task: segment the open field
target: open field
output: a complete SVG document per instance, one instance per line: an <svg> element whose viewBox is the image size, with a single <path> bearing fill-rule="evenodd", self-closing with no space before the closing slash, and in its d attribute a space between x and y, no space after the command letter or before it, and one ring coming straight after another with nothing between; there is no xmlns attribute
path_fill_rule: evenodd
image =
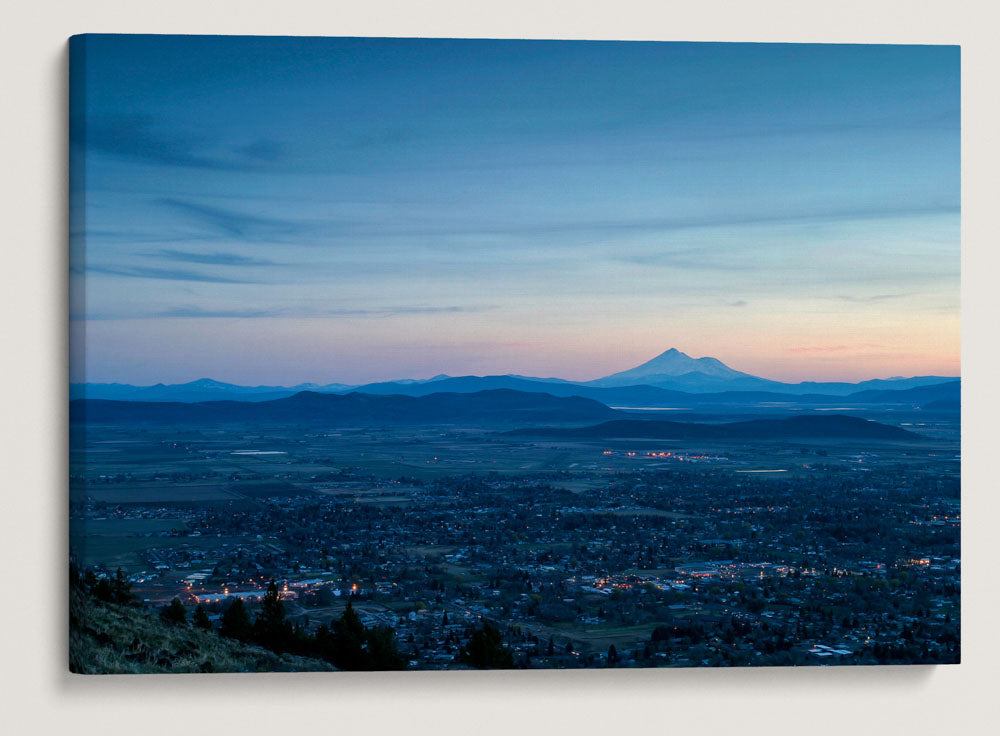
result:
<svg viewBox="0 0 1000 736"><path fill-rule="evenodd" d="M140 504L144 505L161 503L168 504L198 504L210 502L239 500L240 496L213 485L189 486L181 486L164 483L160 485L131 487L126 485L94 488L87 491L88 497L101 502L113 504Z"/></svg>
<svg viewBox="0 0 1000 736"><path fill-rule="evenodd" d="M143 518L135 519L110 518L89 520L86 526L88 536L137 537L143 537L161 532L185 531L189 528L186 520L179 518Z"/></svg>
<svg viewBox="0 0 1000 736"><path fill-rule="evenodd" d="M92 477L87 495L109 503L156 502L165 483L173 489L165 501L226 501L238 496L261 498L309 489L338 494L338 488L316 482L332 471L389 479L410 478L423 482L464 473L530 474L556 472L570 475L551 479L552 484L577 494L592 490L617 472L672 469L680 464L745 471L782 471L790 477L808 475L817 463L865 464L861 454L874 451L870 442L711 442L630 440L528 441L483 430L443 431L416 429L345 431L319 435L282 428L278 436L251 435L242 430L186 432L168 428L161 431L123 432L116 438L114 429L91 430L71 454L73 474ZM921 443L880 443L875 451L903 465L921 464L931 455L959 464L957 435L954 423L934 430L947 439ZM233 455L238 452L283 452L279 455ZM119 480L101 484L99 475Z"/></svg>
<svg viewBox="0 0 1000 736"><path fill-rule="evenodd" d="M71 548L81 559L85 566L102 564L112 570L120 566L127 572L139 571L147 568L138 553L151 549L178 547L190 545L188 538L151 536L147 537L80 534L71 536Z"/></svg>

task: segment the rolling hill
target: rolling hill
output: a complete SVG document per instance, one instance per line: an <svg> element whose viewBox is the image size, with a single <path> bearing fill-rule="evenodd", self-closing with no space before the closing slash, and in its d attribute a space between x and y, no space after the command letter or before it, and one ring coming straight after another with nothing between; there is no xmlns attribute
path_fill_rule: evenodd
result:
<svg viewBox="0 0 1000 736"><path fill-rule="evenodd" d="M437 393L419 397L397 395L381 396L360 393L334 394L302 392L290 397L260 402L218 401L196 403L115 401L92 399L70 401L70 424L153 424L204 425L238 423L302 425L376 426L381 425L422 425L472 423L479 425L576 423L600 421L620 416L618 412L596 401L579 397L557 397L541 393L500 389L465 394L455 393Z"/></svg>

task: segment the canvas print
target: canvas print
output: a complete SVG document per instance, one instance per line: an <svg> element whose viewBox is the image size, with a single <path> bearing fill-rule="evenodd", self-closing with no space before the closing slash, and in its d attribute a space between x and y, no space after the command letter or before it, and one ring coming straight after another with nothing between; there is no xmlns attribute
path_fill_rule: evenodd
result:
<svg viewBox="0 0 1000 736"><path fill-rule="evenodd" d="M70 670L79 673L131 673L947 664L960 660L960 48L949 46L119 35L84 35L70 40Z"/></svg>

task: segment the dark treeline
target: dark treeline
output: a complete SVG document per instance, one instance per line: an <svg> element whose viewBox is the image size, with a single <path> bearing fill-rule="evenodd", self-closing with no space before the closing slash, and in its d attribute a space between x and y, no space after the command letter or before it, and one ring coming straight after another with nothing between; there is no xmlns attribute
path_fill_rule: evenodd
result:
<svg viewBox="0 0 1000 736"><path fill-rule="evenodd" d="M404 670L407 662L397 648L395 630L389 626L365 627L349 600L343 614L310 634L298 623L293 624L287 617L276 583L272 581L268 586L259 610L253 620L243 600L237 598L224 610L218 630L214 628L204 607L200 604L194 610L191 623L198 628L215 631L219 635L245 643L258 645L279 654L286 653L325 660L341 670L356 671ZM501 634L494 624L485 622L461 649L458 659L462 663L475 668L513 668L515 663L510 650L503 644ZM83 572L71 561L70 570L70 587L78 592L88 594L98 602L122 605L135 605L135 596L131 592L131 584L120 568L113 576L99 577L92 571ZM189 623L186 609L177 597L160 610L160 619L171 625L185 626Z"/></svg>
<svg viewBox="0 0 1000 736"><path fill-rule="evenodd" d="M332 620L329 626L321 625L313 636L297 623L293 625L287 618L275 582L270 582L259 612L252 623L247 608L240 599L236 599L223 613L219 633L224 636L265 647L277 653L289 653L324 659L340 669L347 670L400 670L405 668L405 661L397 649L394 630L387 626L365 627L349 601L346 609L340 618Z"/></svg>

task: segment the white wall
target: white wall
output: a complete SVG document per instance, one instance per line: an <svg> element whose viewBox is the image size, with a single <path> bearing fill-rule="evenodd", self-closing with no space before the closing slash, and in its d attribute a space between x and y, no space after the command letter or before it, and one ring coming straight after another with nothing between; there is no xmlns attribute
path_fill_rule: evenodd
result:
<svg viewBox="0 0 1000 736"><path fill-rule="evenodd" d="M297 0L162 0L158 3L38 0L5 5L2 17L2 208L0 294L3 304L2 402L0 540L4 553L0 570L35 575L42 596L2 604L4 726L7 733L78 732L165 734L198 733L213 723L231 733L293 732L335 734L353 725L380 732L554 733L561 724L583 732L855 734L987 733L1000 724L997 702L1000 604L996 579L998 509L995 452L997 392L984 384L998 379L989 362L996 361L997 266L994 216L998 208L997 103L987 97L997 89L997 18L984 3L840 1L800 2L690 3L691 8L613 1L554 4L521 0L491 3L489 13L477 2L328 2ZM66 446L66 37L79 32L119 32L602 38L615 39L961 43L963 47L964 133L963 377L965 381L963 665L947 667L555 672L121 677L73 677L65 672Z"/></svg>

